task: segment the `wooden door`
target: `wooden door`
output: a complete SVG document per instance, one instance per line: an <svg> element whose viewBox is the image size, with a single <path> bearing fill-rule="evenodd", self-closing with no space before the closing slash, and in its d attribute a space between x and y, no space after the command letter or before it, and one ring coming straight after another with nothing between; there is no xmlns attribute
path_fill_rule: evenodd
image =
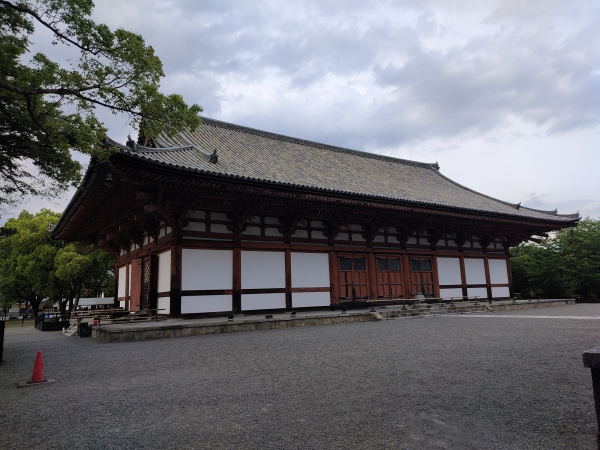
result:
<svg viewBox="0 0 600 450"><path fill-rule="evenodd" d="M416 294L422 294L427 297L434 297L434 291L433 272L431 258L429 257L420 257L410 256L411 293L413 297Z"/></svg>
<svg viewBox="0 0 600 450"><path fill-rule="evenodd" d="M339 268L340 274L339 278L340 290L340 301L354 301L368 298L368 280L366 266L366 254L361 254L352 253L350 254L343 254L339 255Z"/></svg>
<svg viewBox="0 0 600 450"><path fill-rule="evenodd" d="M404 298L401 270L401 256L397 255L376 255L377 271L378 298Z"/></svg>
<svg viewBox="0 0 600 450"><path fill-rule="evenodd" d="M142 261L142 277L141 296L140 309L144 310L151 308L150 299L152 272L151 271L151 258L144 258Z"/></svg>

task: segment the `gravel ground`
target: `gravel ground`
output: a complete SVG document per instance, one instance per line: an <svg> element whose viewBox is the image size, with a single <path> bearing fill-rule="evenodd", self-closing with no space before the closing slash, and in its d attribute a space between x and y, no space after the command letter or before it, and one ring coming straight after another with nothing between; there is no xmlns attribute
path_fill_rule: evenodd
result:
<svg viewBox="0 0 600 450"><path fill-rule="evenodd" d="M589 368L583 368L581 352L600 344L600 305L575 305L479 315L443 316L203 336L125 343L110 343L31 329L6 329L3 364L0 368L0 449L59 448L95 449L114 448L215 448L306 449L310 448L479 449L596 449L596 425ZM17 382L30 379L37 350L43 353L44 375L57 383L17 388Z"/></svg>

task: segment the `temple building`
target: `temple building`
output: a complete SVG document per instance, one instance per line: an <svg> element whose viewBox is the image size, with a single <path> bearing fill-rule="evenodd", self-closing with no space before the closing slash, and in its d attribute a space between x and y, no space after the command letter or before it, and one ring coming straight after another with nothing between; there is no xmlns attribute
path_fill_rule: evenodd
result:
<svg viewBox="0 0 600 450"><path fill-rule="evenodd" d="M174 317L203 314L218 314L346 306L374 300L392 300L422 297L440 298L469 296L484 299L505 299L513 297L509 247L576 224L580 215L560 215L555 211L541 211L495 199L464 187L442 175L437 164L421 163L321 144L204 118L197 130L122 145L108 139L105 144L115 149L108 162L92 162L80 187L52 233L56 239L84 242L116 255L116 304L132 310L155 309Z"/></svg>

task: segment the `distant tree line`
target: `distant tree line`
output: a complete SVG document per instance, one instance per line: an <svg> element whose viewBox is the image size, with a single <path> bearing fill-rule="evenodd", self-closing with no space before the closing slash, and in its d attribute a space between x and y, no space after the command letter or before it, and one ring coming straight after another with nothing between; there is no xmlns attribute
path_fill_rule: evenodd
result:
<svg viewBox="0 0 600 450"><path fill-rule="evenodd" d="M114 257L100 250L90 251L90 249L51 238L49 225L58 223L60 214L45 209L34 215L24 210L17 218L9 219L4 226L0 228L0 296L3 311L13 304L21 302L32 307L33 317L37 317L41 304L46 303L52 307L56 304L63 313L69 304L71 312L77 304L80 297L95 297L101 293L112 297L114 290Z"/></svg>
<svg viewBox="0 0 600 450"><path fill-rule="evenodd" d="M542 239L541 244L525 243L511 249L511 261L514 290L526 298L531 297L554 298L580 298L587 301L600 301L600 221L588 219L580 220L576 228L560 230L551 237Z"/></svg>

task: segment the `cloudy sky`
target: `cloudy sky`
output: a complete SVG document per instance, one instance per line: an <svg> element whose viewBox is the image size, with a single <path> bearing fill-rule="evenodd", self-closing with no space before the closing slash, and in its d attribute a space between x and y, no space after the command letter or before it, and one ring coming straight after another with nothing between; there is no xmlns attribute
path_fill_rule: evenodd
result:
<svg viewBox="0 0 600 450"><path fill-rule="evenodd" d="M200 103L207 117L323 143L419 161L439 163L442 173L459 183L490 196L534 208L600 218L600 123L600 3L587 0L438 0L373 1L365 0L322 0L318 1L176 0L97 0L94 18L114 29L121 27L140 34L162 59L166 75L161 85L164 93L180 93L188 103ZM124 143L128 132L135 136L123 117L104 116L112 138ZM13 215L25 207L34 212L44 204L38 200L15 208ZM71 194L46 206L62 211Z"/></svg>

